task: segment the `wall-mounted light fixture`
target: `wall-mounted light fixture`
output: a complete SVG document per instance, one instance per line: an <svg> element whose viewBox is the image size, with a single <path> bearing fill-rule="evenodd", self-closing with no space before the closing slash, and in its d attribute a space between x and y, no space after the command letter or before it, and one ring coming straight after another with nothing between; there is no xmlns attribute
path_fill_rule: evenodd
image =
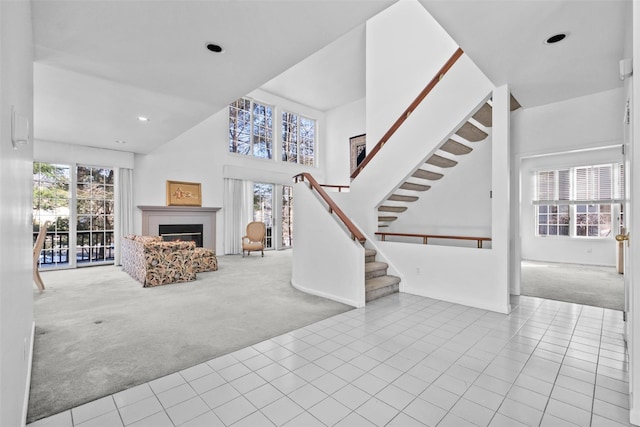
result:
<svg viewBox="0 0 640 427"><path fill-rule="evenodd" d="M11 111L11 136L13 148L17 150L20 146L25 145L29 143L30 135L30 124L28 119L20 115L15 111L15 107L13 105Z"/></svg>

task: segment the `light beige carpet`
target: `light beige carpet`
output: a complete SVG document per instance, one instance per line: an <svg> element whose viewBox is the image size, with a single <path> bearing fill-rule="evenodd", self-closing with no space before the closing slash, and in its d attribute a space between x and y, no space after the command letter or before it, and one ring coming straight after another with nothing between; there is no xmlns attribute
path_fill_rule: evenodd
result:
<svg viewBox="0 0 640 427"><path fill-rule="evenodd" d="M219 258L219 272L198 273L198 281L145 288L116 266L93 267L41 273L47 290L42 295L34 288L34 312L36 331L28 422L36 420L191 366L346 311L352 307L297 291L290 285L291 269L291 250L265 252L264 258L254 254L248 257L229 255Z"/></svg>
<svg viewBox="0 0 640 427"><path fill-rule="evenodd" d="M528 261L522 261L521 282L521 294L524 295L569 302L617 310L623 310L624 304L624 276L617 273L615 267L607 267L586 265Z"/></svg>

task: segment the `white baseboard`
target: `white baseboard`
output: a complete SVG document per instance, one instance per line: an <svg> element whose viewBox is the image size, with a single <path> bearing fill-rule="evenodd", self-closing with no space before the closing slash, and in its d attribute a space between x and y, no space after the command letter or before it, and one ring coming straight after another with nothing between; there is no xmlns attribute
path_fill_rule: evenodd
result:
<svg viewBox="0 0 640 427"><path fill-rule="evenodd" d="M29 349L28 366L25 388L25 394L23 402L22 419L22 427L26 427L26 422L28 411L28 407L30 391L31 375L32 371L33 355L34 348L35 330L35 321L33 321L32 325L30 343Z"/></svg>
<svg viewBox="0 0 640 427"><path fill-rule="evenodd" d="M454 299L444 297L441 295L435 295L422 288L407 286L403 289L405 293L416 295L462 305L500 313L507 314L511 312L511 307L509 303L504 303L489 301L478 301L474 299L465 298L464 296Z"/></svg>
<svg viewBox="0 0 640 427"><path fill-rule="evenodd" d="M303 292L336 301L357 308L361 308L365 306L364 300L361 303L340 297L304 287L297 284L292 280L291 285L295 288Z"/></svg>
<svg viewBox="0 0 640 427"><path fill-rule="evenodd" d="M632 409L629 411L630 419L630 423L637 426L640 425L640 411L636 409Z"/></svg>

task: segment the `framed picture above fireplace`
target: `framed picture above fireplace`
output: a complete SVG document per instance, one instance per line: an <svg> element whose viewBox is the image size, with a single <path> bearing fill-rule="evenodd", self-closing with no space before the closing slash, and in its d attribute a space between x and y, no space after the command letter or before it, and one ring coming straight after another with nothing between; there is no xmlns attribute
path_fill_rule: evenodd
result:
<svg viewBox="0 0 640 427"><path fill-rule="evenodd" d="M202 206L201 185L200 183L185 182L179 181L173 181L167 180L166 189L167 206Z"/></svg>

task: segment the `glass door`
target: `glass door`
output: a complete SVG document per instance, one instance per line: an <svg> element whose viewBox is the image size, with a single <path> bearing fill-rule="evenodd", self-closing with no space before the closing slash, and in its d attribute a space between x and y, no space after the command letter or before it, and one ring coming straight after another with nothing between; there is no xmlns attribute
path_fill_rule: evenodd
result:
<svg viewBox="0 0 640 427"><path fill-rule="evenodd" d="M72 198L70 188L71 179L70 166L33 162L33 245L35 243L40 227L49 221L44 246L40 255L39 264L41 268L64 267L70 267L70 247L70 217Z"/></svg>
<svg viewBox="0 0 640 427"><path fill-rule="evenodd" d="M62 165L34 162L33 167L33 243L41 226L48 221L47 234L39 262L40 268L69 268L97 264L112 263L114 259L114 169L99 167Z"/></svg>
<svg viewBox="0 0 640 427"><path fill-rule="evenodd" d="M254 183L254 187L253 220L265 223L266 228L265 249L274 249L273 232L273 193L274 187L272 184L262 183Z"/></svg>
<svg viewBox="0 0 640 427"><path fill-rule="evenodd" d="M84 166L77 166L77 184L76 197L77 201L76 260L79 265L97 263L113 262L114 258L114 170L105 168Z"/></svg>
<svg viewBox="0 0 640 427"><path fill-rule="evenodd" d="M293 186L282 186L282 203L281 210L282 214L281 223L281 235L282 247L285 248L292 247L293 241L293 231L292 227L293 223Z"/></svg>

